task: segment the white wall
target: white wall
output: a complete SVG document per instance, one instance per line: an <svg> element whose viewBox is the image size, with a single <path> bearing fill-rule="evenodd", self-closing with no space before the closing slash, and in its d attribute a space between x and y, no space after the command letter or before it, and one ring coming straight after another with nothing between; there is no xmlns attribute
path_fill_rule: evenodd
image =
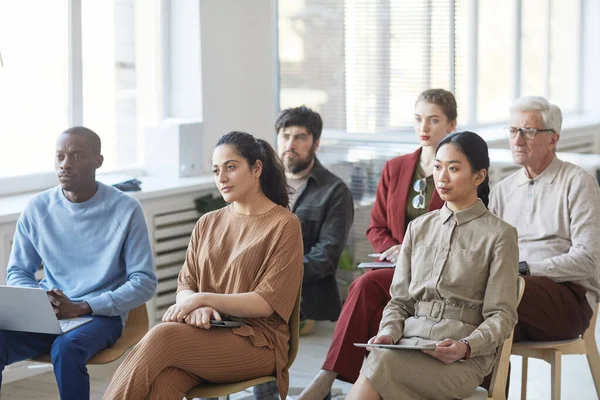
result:
<svg viewBox="0 0 600 400"><path fill-rule="evenodd" d="M146 158L144 164L149 172L172 175L181 169L181 164L189 164L190 160L182 159L190 156L201 165L199 173L208 173L210 169L210 157L215 144L222 135L233 130L248 132L273 144L275 136L273 128L278 97L276 93L276 35L275 0L163 0L161 26L164 53L162 55L164 94L164 121L157 126L149 126L146 132ZM198 140L184 140L185 148L181 147L177 127L178 121L200 127L196 133ZM165 158L165 149L169 149L175 159Z"/></svg>
<svg viewBox="0 0 600 400"><path fill-rule="evenodd" d="M202 93L201 72L202 68L200 58L201 54L200 39L200 0L171 0L163 10L163 22L168 25L164 27L164 63L168 72L165 76L165 108L167 117L191 119L201 121L202 117Z"/></svg>
<svg viewBox="0 0 600 400"><path fill-rule="evenodd" d="M203 154L205 166L209 164L208 156L220 136L232 130L240 130L248 132L273 144L275 136L273 129L275 114L275 87L274 83L276 46L275 35L274 0L200 0L200 25L202 76L203 119L204 127Z"/></svg>
<svg viewBox="0 0 600 400"><path fill-rule="evenodd" d="M582 90L583 94L583 111L596 116L600 113L600 101L598 95L598 90L600 90L600 74L598 74L598 67L600 63L600 25L597 21L600 21L600 2L596 0L585 0L582 2L583 8L583 25L582 29L585 39L582 43L583 59L582 74L583 86L589 88L595 88L595 90ZM600 154L600 148L596 148L596 152Z"/></svg>

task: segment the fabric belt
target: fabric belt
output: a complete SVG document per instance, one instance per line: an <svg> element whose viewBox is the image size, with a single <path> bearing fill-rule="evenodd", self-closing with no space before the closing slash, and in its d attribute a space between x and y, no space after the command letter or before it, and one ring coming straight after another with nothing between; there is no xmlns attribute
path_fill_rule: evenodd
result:
<svg viewBox="0 0 600 400"><path fill-rule="evenodd" d="M477 326L484 320L480 310L466 308L464 307L450 305L441 300L433 300L431 301L420 301L415 304L415 316L421 316L438 322L442 319L452 319L462 321Z"/></svg>

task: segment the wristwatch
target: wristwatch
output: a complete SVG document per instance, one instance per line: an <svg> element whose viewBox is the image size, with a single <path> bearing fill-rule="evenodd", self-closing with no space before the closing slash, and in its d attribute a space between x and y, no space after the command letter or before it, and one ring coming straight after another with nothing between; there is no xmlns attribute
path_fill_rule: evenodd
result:
<svg viewBox="0 0 600 400"><path fill-rule="evenodd" d="M519 275L524 276L530 276L531 274L529 267L526 261L523 261L519 262L519 270L518 268Z"/></svg>
<svg viewBox="0 0 600 400"><path fill-rule="evenodd" d="M466 361L470 359L471 352L471 348L469 343L467 340L463 339L459 340L459 342L466 344L467 348L467 350L463 359Z"/></svg>

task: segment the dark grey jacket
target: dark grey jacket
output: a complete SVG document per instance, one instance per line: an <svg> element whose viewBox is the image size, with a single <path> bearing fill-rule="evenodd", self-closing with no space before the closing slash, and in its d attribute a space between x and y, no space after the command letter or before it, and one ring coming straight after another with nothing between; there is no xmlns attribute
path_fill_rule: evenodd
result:
<svg viewBox="0 0 600 400"><path fill-rule="evenodd" d="M323 167L316 157L315 162L304 189L297 200L292 211L296 214L301 223L304 246L304 274L302 292L302 312L304 318L319 320L337 320L341 310L341 303L335 275L340 257L343 250L353 221L354 213L353 202L350 190L341 179Z"/></svg>

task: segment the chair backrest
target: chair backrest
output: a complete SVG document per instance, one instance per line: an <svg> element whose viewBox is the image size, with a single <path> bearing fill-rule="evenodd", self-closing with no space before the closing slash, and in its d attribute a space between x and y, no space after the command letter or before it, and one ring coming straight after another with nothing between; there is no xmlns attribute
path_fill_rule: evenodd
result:
<svg viewBox="0 0 600 400"><path fill-rule="evenodd" d="M289 369L295 360L298 350L299 343L300 317L300 313L301 293L302 287L300 286L295 306L293 310L288 324L290 332L290 343L288 357L287 368Z"/></svg>
<svg viewBox="0 0 600 400"><path fill-rule="evenodd" d="M488 392L488 397L496 399L507 399L506 388L506 384L508 377L510 356L511 354L513 338L513 331L499 348L492 374L492 378ZM518 277L518 298L517 305L520 303L525 289L525 281L522 277Z"/></svg>
<svg viewBox="0 0 600 400"><path fill-rule="evenodd" d="M600 304L596 303L593 314L592 318L591 318L589 326L583 334L582 337L584 340L589 336L594 337L595 333L596 323L598 315L599 305Z"/></svg>
<svg viewBox="0 0 600 400"><path fill-rule="evenodd" d="M121 339L127 342L133 342L137 343L148 331L149 325L149 321L146 304L145 303L133 309L128 313L128 317L125 323L121 337Z"/></svg>

